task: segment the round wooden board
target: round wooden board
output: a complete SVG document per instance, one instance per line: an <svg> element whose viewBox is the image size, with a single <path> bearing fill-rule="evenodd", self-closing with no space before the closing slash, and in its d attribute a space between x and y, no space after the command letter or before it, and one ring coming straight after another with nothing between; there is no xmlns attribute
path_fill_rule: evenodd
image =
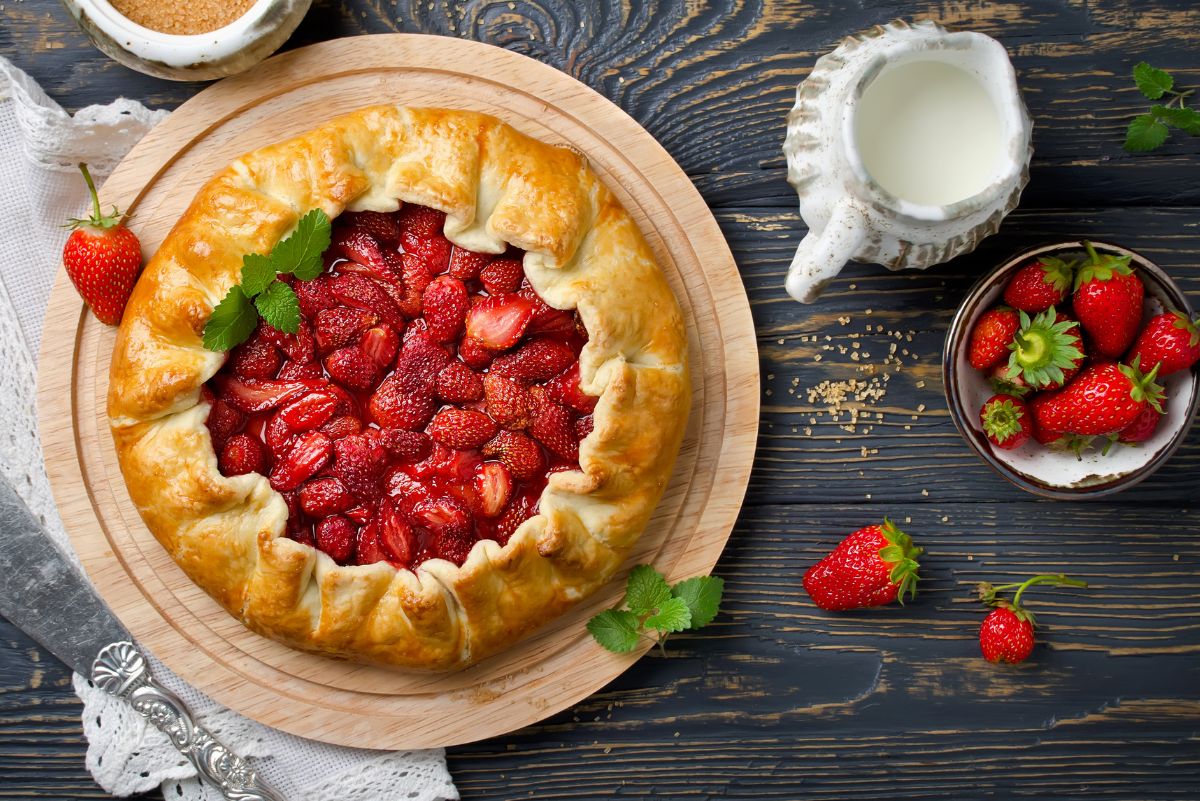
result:
<svg viewBox="0 0 1200 801"><path fill-rule="evenodd" d="M654 139L619 108L562 72L501 48L449 38L398 34L329 41L272 58L248 73L213 85L179 108L132 151L103 187L103 199L137 214L131 224L148 254L155 251L202 183L239 154L303 132L322 119L377 103L454 107L485 111L544 141L570 143L581 151L638 222L688 316L694 393L693 412L672 482L627 566L650 560L673 581L712 570L728 537L747 485L758 429L758 359L748 301L735 265L715 220L688 178ZM645 650L621 657L602 650L586 633L584 621L622 598L625 570L603 591L507 651L470 668L449 674L423 674L349 663L299 652L249 632L192 583L148 532L128 496L107 429L105 402L114 329L102 326L85 309L61 270L48 309L40 363L39 397L42 438L60 513L85 568L105 599L140 642L174 671L222 704L269 726L330 743L392 749L444 746L495 736L538 721L588 696L621 673Z"/></svg>

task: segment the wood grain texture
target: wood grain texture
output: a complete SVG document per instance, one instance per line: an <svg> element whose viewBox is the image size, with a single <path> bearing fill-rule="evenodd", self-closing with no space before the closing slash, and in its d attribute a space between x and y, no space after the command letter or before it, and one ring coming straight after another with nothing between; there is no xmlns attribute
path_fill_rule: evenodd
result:
<svg viewBox="0 0 1200 801"><path fill-rule="evenodd" d="M1189 0L1090 0L678 3L319 0L289 47L335 36L396 30L434 32L492 42L561 68L616 102L661 140L716 212L752 299L763 373L759 451L744 509L718 572L729 581L727 610L709 630L675 640L667 660L651 654L598 694L537 726L484 743L451 749L450 766L466 799L595 799L619 797L786 799L808 798L1195 799L1200 785L1200 631L1200 522L1194 488L1200 483L1200 429L1165 469L1140 486L1100 503L1041 502L1006 484L973 457L953 429L939 385L939 352L952 306L982 270L1027 245L1062 236L1102 236L1142 251L1200 296L1200 140L1177 136L1159 152L1132 157L1121 150L1124 124L1142 106L1128 73L1143 58L1174 71L1183 85L1200 86L1200 11ZM891 274L866 266L850 266L818 305L804 309L785 298L782 276L803 230L779 150L795 84L839 36L903 14L991 33L1010 49L1035 124L1032 180L1019 211L976 253L925 273ZM0 783L15 796L90 797L66 684L30 686L28 648L6 632L0 639L5 692L0 698ZM818 613L799 588L800 572L848 530L885 514L899 520L929 551L922 597L909 607L840 617ZM172 108L197 90L136 75L93 52L52 0L5 1L0 50L44 83L51 95L72 109L122 93ZM977 657L974 636L980 616L968 586L982 577L1013 578L1041 568L1073 570L1095 585L1089 592L1044 591L1031 597L1046 628L1031 663L998 671ZM847 433L800 393L821 381L866 377L849 353L869 322L886 327L859 344L882 364L887 331L900 330L910 354L873 410L885 418Z"/></svg>

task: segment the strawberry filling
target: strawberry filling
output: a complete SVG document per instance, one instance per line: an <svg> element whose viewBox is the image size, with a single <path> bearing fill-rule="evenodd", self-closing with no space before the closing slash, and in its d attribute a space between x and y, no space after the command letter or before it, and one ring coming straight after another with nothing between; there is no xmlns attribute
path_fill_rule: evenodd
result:
<svg viewBox="0 0 1200 801"><path fill-rule="evenodd" d="M577 313L551 308L533 291L521 268L523 252L513 248L498 256L457 249L442 235L443 213L410 204L397 213L346 213L337 219L323 274L312 281L293 281L302 315L299 332L287 335L263 325L236 349L202 393L212 406L207 423L222 474L229 476L255 472L266 475L288 504L287 537L320 549L341 564L388 563L410 569L433 557L462 564L476 540L489 539L504 545L520 524L535 514L550 473L578 468L579 443L591 430L596 399L580 390L578 357L588 335Z"/></svg>

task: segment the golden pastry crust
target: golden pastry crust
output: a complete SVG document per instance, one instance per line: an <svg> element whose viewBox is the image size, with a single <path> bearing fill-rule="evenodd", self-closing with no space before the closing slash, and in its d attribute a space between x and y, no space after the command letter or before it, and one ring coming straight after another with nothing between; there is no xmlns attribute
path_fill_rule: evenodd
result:
<svg viewBox="0 0 1200 801"><path fill-rule="evenodd" d="M156 538L193 580L253 630L298 648L367 661L425 669L458 668L500 650L607 583L641 533L668 482L691 405L685 328L679 306L634 222L578 154L531 139L492 117L472 112L379 106L339 117L300 137L255 151L237 160L203 187L145 269L127 306L112 357L108 412L119 460L133 501ZM200 336L213 307L239 278L242 254L268 251L312 207L333 217L345 210L395 211L405 201L446 211L445 235L456 245L481 252L502 253L508 243L525 250L524 270L536 291L553 307L577 309L591 336L580 357L581 387L598 398L593 431L580 445L580 470L552 474L536 515L523 523L504 547L491 540L478 541L461 567L433 558L412 571L388 565L340 566L321 551L284 537L287 510L283 498L257 473L225 478L218 470L199 389L222 365L226 356L204 349Z"/></svg>

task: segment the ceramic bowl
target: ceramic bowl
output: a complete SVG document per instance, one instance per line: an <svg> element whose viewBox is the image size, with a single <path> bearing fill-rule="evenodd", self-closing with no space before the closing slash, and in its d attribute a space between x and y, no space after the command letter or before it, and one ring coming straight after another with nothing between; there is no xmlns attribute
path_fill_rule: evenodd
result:
<svg viewBox="0 0 1200 801"><path fill-rule="evenodd" d="M1014 272L1034 258L1084 250L1081 240L1044 245L1019 253L984 276L969 292L950 325L943 355L943 381L952 418L968 445L992 468L1018 487L1047 498L1074 499L1112 494L1140 482L1166 462L1182 442L1200 407L1200 388L1195 369L1176 373L1158 381L1165 387L1164 417L1152 439L1134 446L1114 445L1106 456L1095 449L1085 450L1078 459L1074 452L1050 449L1031 440L1013 451L992 448L979 423L979 409L994 392L983 374L968 363L968 342L976 321L983 313L1001 302L1002 291ZM1163 270L1138 253L1116 245L1092 241L1098 251L1131 256L1131 263L1145 286L1144 320L1168 307L1195 316L1186 295Z"/></svg>
<svg viewBox="0 0 1200 801"><path fill-rule="evenodd" d="M299 24L311 4L311 0L257 0L244 15L225 26L203 34L181 35L160 32L141 26L119 13L108 0L61 0L98 49L127 67L160 78L191 81L217 79L241 72L266 58L283 44Z"/></svg>

